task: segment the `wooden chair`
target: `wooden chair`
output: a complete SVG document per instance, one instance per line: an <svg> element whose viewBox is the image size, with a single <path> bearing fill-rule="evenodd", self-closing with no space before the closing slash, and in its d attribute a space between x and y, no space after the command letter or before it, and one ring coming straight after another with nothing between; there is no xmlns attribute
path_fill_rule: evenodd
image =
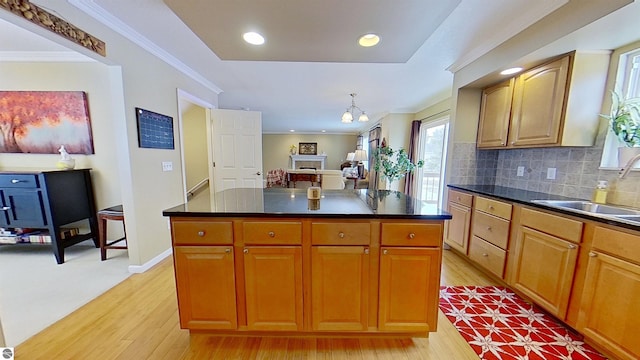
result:
<svg viewBox="0 0 640 360"><path fill-rule="evenodd" d="M99 244L101 253L101 259L102 261L106 260L106 255L107 249L126 249L128 248L126 240L126 230L122 205L115 206L98 211ZM124 236L118 239L111 241L107 240L107 220L116 221L122 221ZM125 240L125 245L116 246L116 244Z"/></svg>

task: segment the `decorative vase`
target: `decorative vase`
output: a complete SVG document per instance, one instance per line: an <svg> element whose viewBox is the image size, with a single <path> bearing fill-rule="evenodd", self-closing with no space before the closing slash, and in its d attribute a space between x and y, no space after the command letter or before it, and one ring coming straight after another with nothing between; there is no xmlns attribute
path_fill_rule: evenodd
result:
<svg viewBox="0 0 640 360"><path fill-rule="evenodd" d="M65 170L69 170L74 169L75 165L75 160L73 159L66 159L64 160L59 160L56 165L57 165L57 168Z"/></svg>
<svg viewBox="0 0 640 360"><path fill-rule="evenodd" d="M618 150L618 162L619 168L623 168L633 157L639 154L640 154L640 147L619 147ZM639 167L638 163L634 168Z"/></svg>

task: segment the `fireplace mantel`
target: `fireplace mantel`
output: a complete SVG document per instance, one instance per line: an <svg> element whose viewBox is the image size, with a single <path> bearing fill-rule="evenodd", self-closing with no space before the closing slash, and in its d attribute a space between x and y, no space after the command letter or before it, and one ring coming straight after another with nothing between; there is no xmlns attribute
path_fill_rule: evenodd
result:
<svg viewBox="0 0 640 360"><path fill-rule="evenodd" d="M327 157L326 153L321 155L290 155L292 162L292 168L296 170L296 161L307 161L320 162L321 168L321 169L325 169L325 162Z"/></svg>

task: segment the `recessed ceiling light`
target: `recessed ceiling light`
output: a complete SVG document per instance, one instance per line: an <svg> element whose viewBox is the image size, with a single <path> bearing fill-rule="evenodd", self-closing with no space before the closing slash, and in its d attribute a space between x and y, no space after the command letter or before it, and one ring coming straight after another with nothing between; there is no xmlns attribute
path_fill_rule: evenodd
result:
<svg viewBox="0 0 640 360"><path fill-rule="evenodd" d="M291 132L295 132L295 130L293 129L288 130Z"/></svg>
<svg viewBox="0 0 640 360"><path fill-rule="evenodd" d="M321 130L322 133L325 133L327 131L325 130Z"/></svg>
<svg viewBox="0 0 640 360"><path fill-rule="evenodd" d="M360 37L358 41L359 45L365 47L370 47L374 46L378 44L380 40L380 38L377 34L369 33L371 34L366 34Z"/></svg>
<svg viewBox="0 0 640 360"><path fill-rule="evenodd" d="M254 45L260 45L264 44L265 40L263 36L258 33L254 32L248 32L243 34L243 39L248 43Z"/></svg>
<svg viewBox="0 0 640 360"><path fill-rule="evenodd" d="M501 71L500 74L503 75L509 75L517 73L523 70L523 68L521 67L513 67L515 68L511 68Z"/></svg>

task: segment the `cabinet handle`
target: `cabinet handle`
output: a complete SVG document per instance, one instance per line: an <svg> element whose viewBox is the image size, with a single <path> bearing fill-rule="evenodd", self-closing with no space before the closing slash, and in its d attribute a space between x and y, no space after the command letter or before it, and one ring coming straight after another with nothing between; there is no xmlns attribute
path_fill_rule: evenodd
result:
<svg viewBox="0 0 640 360"><path fill-rule="evenodd" d="M567 246L569 247L567 248L571 249L575 249L577 246L573 244L571 244Z"/></svg>
<svg viewBox="0 0 640 360"><path fill-rule="evenodd" d="M201 237L203 237L205 235L205 231L198 231L197 235Z"/></svg>
<svg viewBox="0 0 640 360"><path fill-rule="evenodd" d="M490 206L489 204L488 209L492 211L494 210L494 207L491 205Z"/></svg>
<svg viewBox="0 0 640 360"><path fill-rule="evenodd" d="M225 248L225 253L227 254L231 253L231 249L227 248L226 250Z"/></svg>
<svg viewBox="0 0 640 360"><path fill-rule="evenodd" d="M591 257L597 257L597 253L594 252L590 252L589 255Z"/></svg>
<svg viewBox="0 0 640 360"><path fill-rule="evenodd" d="M388 254L388 250L384 249L386 250L383 250L383 255L387 255Z"/></svg>
<svg viewBox="0 0 640 360"><path fill-rule="evenodd" d="M22 180L14 179L13 180L12 178L11 183L15 184L18 183L23 182Z"/></svg>
<svg viewBox="0 0 640 360"><path fill-rule="evenodd" d="M342 232L341 232L338 234L339 238L344 238L345 236L346 235Z"/></svg>
<svg viewBox="0 0 640 360"><path fill-rule="evenodd" d="M369 248L365 248L364 250L364 254L367 255L369 254Z"/></svg>
<svg viewBox="0 0 640 360"><path fill-rule="evenodd" d="M461 201L461 198L459 196L455 198L458 199L456 200Z"/></svg>
<svg viewBox="0 0 640 360"><path fill-rule="evenodd" d="M488 257L488 254L486 253L482 253L483 258L484 257Z"/></svg>
<svg viewBox="0 0 640 360"><path fill-rule="evenodd" d="M271 231L268 233L268 236L272 238L275 237L275 232Z"/></svg>
<svg viewBox="0 0 640 360"><path fill-rule="evenodd" d="M410 238L408 239L414 239L415 238L415 234L414 233L410 233L408 237Z"/></svg>
<svg viewBox="0 0 640 360"><path fill-rule="evenodd" d="M488 225L486 229L488 230L486 231L490 231L493 229L489 226Z"/></svg>
<svg viewBox="0 0 640 360"><path fill-rule="evenodd" d="M7 211L11 209L11 207L7 206L2 206L4 207L0 208L0 210L5 211Z"/></svg>
<svg viewBox="0 0 640 360"><path fill-rule="evenodd" d="M244 250L243 248L243 253L247 254L248 252L249 254L249 249L245 248Z"/></svg>

